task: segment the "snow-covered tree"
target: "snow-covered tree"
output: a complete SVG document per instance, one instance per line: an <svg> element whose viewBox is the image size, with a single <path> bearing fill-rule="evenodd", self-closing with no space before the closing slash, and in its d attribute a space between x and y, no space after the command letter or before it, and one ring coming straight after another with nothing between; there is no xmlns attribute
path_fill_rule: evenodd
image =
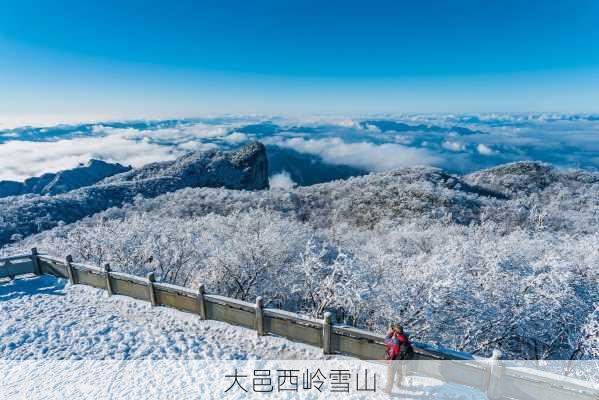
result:
<svg viewBox="0 0 599 400"><path fill-rule="evenodd" d="M414 339L488 356L495 347L511 358L548 359L585 359L597 357L597 305L599 301L599 178L596 174L540 168L538 173L526 172L537 168L524 163L457 178L432 168L411 168L285 191L254 192L204 188L184 189L152 199L137 197L133 205L109 210L70 225L61 226L14 244L3 251L28 250L35 245L41 250L100 265L109 261L115 269L141 275L153 270L160 280L192 287L205 283L209 291L250 301L262 294L270 305L321 316L324 311L333 311L340 322L381 331L391 322L402 323ZM2 199L0 204L22 200Z"/></svg>

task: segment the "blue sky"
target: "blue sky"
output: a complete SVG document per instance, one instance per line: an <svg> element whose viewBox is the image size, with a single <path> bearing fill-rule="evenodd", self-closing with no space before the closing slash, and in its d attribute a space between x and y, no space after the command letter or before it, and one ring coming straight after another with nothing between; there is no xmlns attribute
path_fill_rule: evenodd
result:
<svg viewBox="0 0 599 400"><path fill-rule="evenodd" d="M217 1L161 2L61 1L3 1L0 16L0 118L100 118L190 116L214 113L321 113L530 111L599 112L599 2L591 0L571 1L393 1L387 2L317 1Z"/></svg>

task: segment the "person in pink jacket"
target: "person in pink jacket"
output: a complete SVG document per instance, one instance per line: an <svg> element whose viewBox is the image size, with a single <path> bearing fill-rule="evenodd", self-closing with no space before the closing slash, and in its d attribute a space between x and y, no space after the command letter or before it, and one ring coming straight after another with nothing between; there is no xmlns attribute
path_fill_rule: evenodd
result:
<svg viewBox="0 0 599 400"><path fill-rule="evenodd" d="M385 358L388 362L387 375L387 380L385 390L386 394L391 392L395 380L400 387L402 380L402 370L400 360L408 360L413 358L413 348L407 335L399 324L391 324L390 328L387 333L384 342L386 346L386 354Z"/></svg>

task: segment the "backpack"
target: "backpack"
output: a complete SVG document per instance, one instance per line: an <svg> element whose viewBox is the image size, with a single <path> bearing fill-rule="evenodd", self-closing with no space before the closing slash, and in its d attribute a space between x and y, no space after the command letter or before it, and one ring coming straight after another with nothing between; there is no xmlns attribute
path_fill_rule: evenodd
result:
<svg viewBox="0 0 599 400"><path fill-rule="evenodd" d="M412 346L410 342L406 338L406 341L400 345L399 349L399 353L397 355L396 359L403 360L410 360L412 359L414 355L414 351Z"/></svg>

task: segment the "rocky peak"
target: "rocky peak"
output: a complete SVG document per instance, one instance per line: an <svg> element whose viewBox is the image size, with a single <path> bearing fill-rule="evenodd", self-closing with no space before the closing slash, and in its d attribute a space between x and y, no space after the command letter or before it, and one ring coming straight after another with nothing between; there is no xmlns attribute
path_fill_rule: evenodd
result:
<svg viewBox="0 0 599 400"><path fill-rule="evenodd" d="M265 146L259 142L253 142L235 151L225 152L214 150L191 152L171 161L153 163L103 180L100 184L111 184L161 178L162 179L177 178L181 187L224 187L230 189L260 190L269 188L268 175L268 164Z"/></svg>
<svg viewBox="0 0 599 400"><path fill-rule="evenodd" d="M238 151L230 154L232 164L243 170L243 175L240 182L244 185L254 186L259 189L265 189L269 188L268 171L268 161L265 146L260 142L254 142L247 145Z"/></svg>
<svg viewBox="0 0 599 400"><path fill-rule="evenodd" d="M260 190L268 188L267 160L265 146L255 141L236 151L224 152L214 150L187 154L173 161L154 163L109 177L95 184L53 196L41 196L33 198L13 198L15 201L4 200L2 220L0 218L0 247L9 242L12 235L17 234L24 238L34 232L55 227L59 222L70 223L112 207L119 207L132 203L137 196L150 198L189 187L203 187L251 190ZM63 182L76 182L70 175L56 174L55 178L61 176L53 187L62 190L67 186L58 183Z"/></svg>

